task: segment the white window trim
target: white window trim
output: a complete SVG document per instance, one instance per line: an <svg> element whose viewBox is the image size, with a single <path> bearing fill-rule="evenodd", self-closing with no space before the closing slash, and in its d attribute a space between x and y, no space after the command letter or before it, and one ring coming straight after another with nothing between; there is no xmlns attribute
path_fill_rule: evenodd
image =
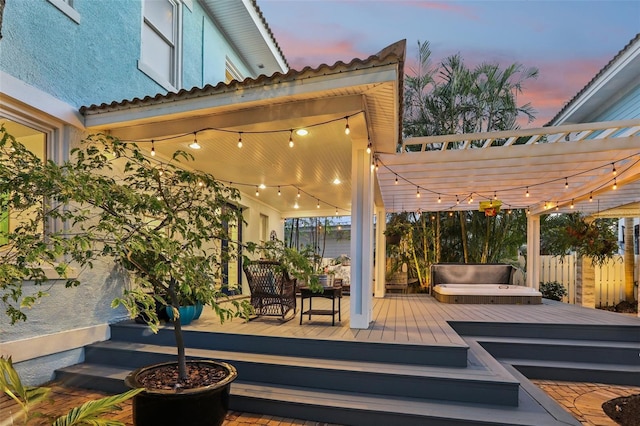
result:
<svg viewBox="0 0 640 426"><path fill-rule="evenodd" d="M49 0L47 1L57 8L66 15L72 20L78 24L80 24L80 15L67 1L61 0Z"/></svg>
<svg viewBox="0 0 640 426"><path fill-rule="evenodd" d="M183 0L168 0L175 5L176 21L174 28L175 33L174 52L173 71L175 78L175 82L170 82L155 71L153 67L142 60L142 44L140 47L140 58L137 62L138 69L165 89L170 92L175 91L182 87L182 8ZM142 8L140 28L141 33L141 42L145 24L144 1L141 1Z"/></svg>

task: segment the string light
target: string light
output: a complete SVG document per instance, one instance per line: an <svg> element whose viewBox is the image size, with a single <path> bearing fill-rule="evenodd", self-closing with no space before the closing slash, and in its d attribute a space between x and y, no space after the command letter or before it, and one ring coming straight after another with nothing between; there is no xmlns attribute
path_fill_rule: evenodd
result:
<svg viewBox="0 0 640 426"><path fill-rule="evenodd" d="M196 137L197 133L198 132L194 132L194 138L193 142L189 145L189 147L196 150L201 148L200 144L198 142Z"/></svg>
<svg viewBox="0 0 640 426"><path fill-rule="evenodd" d="M421 197L419 187L415 187L417 188L416 193L416 198L420 198Z"/></svg>
<svg viewBox="0 0 640 426"><path fill-rule="evenodd" d="M590 193L589 202L593 202L593 196L591 191Z"/></svg>
<svg viewBox="0 0 640 426"><path fill-rule="evenodd" d="M459 205L460 201L458 195L456 195L456 204Z"/></svg>
<svg viewBox="0 0 640 426"><path fill-rule="evenodd" d="M573 209L574 209L574 200L572 199L571 201L570 208Z"/></svg>
<svg viewBox="0 0 640 426"><path fill-rule="evenodd" d="M336 207L335 213L336 217L339 213L338 212L338 208Z"/></svg>
<svg viewBox="0 0 640 426"><path fill-rule="evenodd" d="M439 193L437 202L440 203L442 202L440 194Z"/></svg>
<svg viewBox="0 0 640 426"><path fill-rule="evenodd" d="M259 190L258 186L256 186L256 190L255 195L258 196L259 196Z"/></svg>
<svg viewBox="0 0 640 426"><path fill-rule="evenodd" d="M493 199L496 200L497 200L497 192L494 191L494 194Z"/></svg>
<svg viewBox="0 0 640 426"><path fill-rule="evenodd" d="M395 178L395 185L399 184L398 183L398 177L396 173Z"/></svg>
<svg viewBox="0 0 640 426"><path fill-rule="evenodd" d="M614 180L612 188L614 190L618 189L617 188L617 178L614 178Z"/></svg>
<svg viewBox="0 0 640 426"><path fill-rule="evenodd" d="M152 157L156 155L154 144L154 140L152 140L151 143L151 155Z"/></svg>
<svg viewBox="0 0 640 426"><path fill-rule="evenodd" d="M344 118L346 119L345 134L348 135L350 134L350 129L348 119L350 118L347 116Z"/></svg>
<svg viewBox="0 0 640 426"><path fill-rule="evenodd" d="M298 189L297 194L297 198L300 198L301 195L300 190L301 189Z"/></svg>
<svg viewBox="0 0 640 426"><path fill-rule="evenodd" d="M525 197L530 197L530 195L528 187L526 189Z"/></svg>
<svg viewBox="0 0 640 426"><path fill-rule="evenodd" d="M566 191L569 187L568 180L568 178L565 178L565 189Z"/></svg>
<svg viewBox="0 0 640 426"><path fill-rule="evenodd" d="M278 196L281 196L281 190L279 185L278 188Z"/></svg>
<svg viewBox="0 0 640 426"><path fill-rule="evenodd" d="M617 175L617 171L615 165L615 163L611 163L612 165L612 172L613 176L616 176Z"/></svg>
<svg viewBox="0 0 640 426"><path fill-rule="evenodd" d="M319 210L320 206L320 202L318 198L317 203L317 207Z"/></svg>
<svg viewBox="0 0 640 426"><path fill-rule="evenodd" d="M473 193L471 193L469 197L468 205L469 203L470 205L473 201Z"/></svg>
<svg viewBox="0 0 640 426"><path fill-rule="evenodd" d="M239 136L237 146L238 148L242 148L243 144L242 139L242 132L239 132Z"/></svg>
<svg viewBox="0 0 640 426"><path fill-rule="evenodd" d="M289 147L292 148L294 147L293 135L292 137L293 133L293 129L290 130Z"/></svg>
<svg viewBox="0 0 640 426"><path fill-rule="evenodd" d="M370 154L372 150L372 145L370 141L369 142L367 146L367 149L366 150L367 154Z"/></svg>
<svg viewBox="0 0 640 426"><path fill-rule="evenodd" d="M297 200L294 205L294 209L298 209L299 207Z"/></svg>

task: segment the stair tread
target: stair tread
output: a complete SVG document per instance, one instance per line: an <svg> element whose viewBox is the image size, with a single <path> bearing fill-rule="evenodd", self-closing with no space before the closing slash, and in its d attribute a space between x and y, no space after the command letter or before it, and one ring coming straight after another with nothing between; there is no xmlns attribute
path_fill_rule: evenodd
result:
<svg viewBox="0 0 640 426"><path fill-rule="evenodd" d="M513 365L542 366L562 368L573 369L577 368L582 369L594 369L629 372L640 372L640 365L619 364L597 363L589 362L569 361L542 360L518 358L498 358L500 362Z"/></svg>
<svg viewBox="0 0 640 426"><path fill-rule="evenodd" d="M466 368L407 364L396 364L342 360L320 359L311 359L303 357L258 354L243 352L233 352L186 348L187 356L223 360L231 362L247 362L265 364L272 364L305 368L349 371L350 372L366 372L375 371L380 374L387 375L400 375L416 377L432 377L473 381L508 383L518 383L512 377L497 373L484 365L470 365ZM106 341L90 345L91 347L116 350L132 350L175 355L175 348L166 346L114 341Z"/></svg>
<svg viewBox="0 0 640 426"><path fill-rule="evenodd" d="M486 342L497 343L524 344L558 346L586 346L593 347L616 348L622 348L640 350L640 343L617 341L588 340L570 339L537 338L519 337L504 337L482 336L467 336L472 338L481 343Z"/></svg>
<svg viewBox="0 0 640 426"><path fill-rule="evenodd" d="M539 423L541 414L546 413L526 395L521 395L519 407L422 399L329 390L324 390L292 386L247 382L238 379L234 381L231 390L232 396L240 398L259 399L281 403L326 407L337 409L371 411L384 413L469 421L498 421L516 425L545 424ZM81 374L122 381L129 373L128 369L106 365L85 363L63 368L59 370L68 374Z"/></svg>

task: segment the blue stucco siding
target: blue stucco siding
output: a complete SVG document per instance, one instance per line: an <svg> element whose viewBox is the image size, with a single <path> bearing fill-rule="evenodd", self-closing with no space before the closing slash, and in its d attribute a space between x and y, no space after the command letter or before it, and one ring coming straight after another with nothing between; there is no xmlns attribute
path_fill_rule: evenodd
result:
<svg viewBox="0 0 640 426"><path fill-rule="evenodd" d="M75 107L147 96L167 91L137 68L140 54L142 11L141 1L135 0L75 0L73 5L80 17L80 23L75 22L46 0L13 0L6 3L3 25L3 37L0 41L0 69L5 72ZM182 86L188 89L216 83L225 80L225 58L229 57L244 76L250 75L243 59L236 54L226 38L216 26L199 2L193 2L193 10L181 4L182 12Z"/></svg>
<svg viewBox="0 0 640 426"><path fill-rule="evenodd" d="M140 55L141 21L141 5L139 1L123 0L97 1L87 0L75 0L74 7L82 18L79 24L72 20L46 0L15 0L6 3L3 26L3 38L0 42L2 53L0 68L5 72L76 107L93 104L164 92L163 88L137 69L137 61ZM45 37L35 35L46 32Z"/></svg>

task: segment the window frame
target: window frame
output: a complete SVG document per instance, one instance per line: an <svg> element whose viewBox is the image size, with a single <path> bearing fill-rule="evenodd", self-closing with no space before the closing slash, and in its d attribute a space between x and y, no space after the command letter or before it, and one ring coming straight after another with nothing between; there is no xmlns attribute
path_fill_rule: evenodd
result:
<svg viewBox="0 0 640 426"><path fill-rule="evenodd" d="M165 37L162 33L145 15L145 10L146 0L141 0L141 7L140 44L140 57L137 63L138 69L169 92L178 90L182 85L182 6L183 2L180 0L163 0L172 5L173 9L173 17L172 28L174 39L173 43ZM146 28L150 29L172 48L171 62L171 78L168 80L149 63L144 61L144 51L143 42L144 32Z"/></svg>
<svg viewBox="0 0 640 426"><path fill-rule="evenodd" d="M58 9L76 23L80 25L80 15L77 11L73 6L74 0L46 0L51 4Z"/></svg>

